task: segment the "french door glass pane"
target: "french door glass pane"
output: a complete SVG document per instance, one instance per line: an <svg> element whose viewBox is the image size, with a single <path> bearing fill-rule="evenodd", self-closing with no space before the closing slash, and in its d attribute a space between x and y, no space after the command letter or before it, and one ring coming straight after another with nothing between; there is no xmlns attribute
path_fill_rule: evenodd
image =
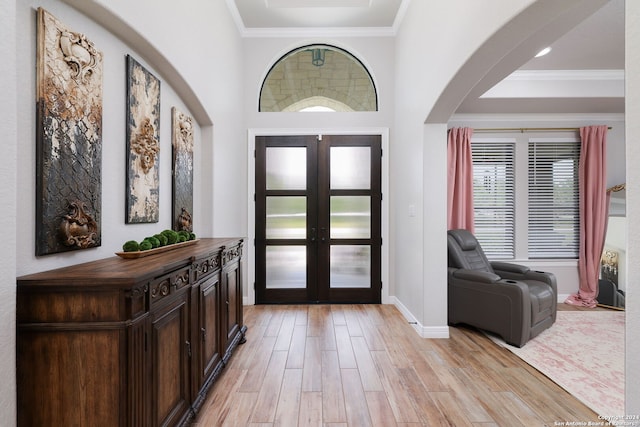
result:
<svg viewBox="0 0 640 427"><path fill-rule="evenodd" d="M331 147L330 152L330 159L331 163L330 170L330 175L331 189L370 189L371 181L371 147Z"/></svg>
<svg viewBox="0 0 640 427"><path fill-rule="evenodd" d="M332 239L343 238L362 238L366 239L371 237L371 204L369 196L331 196L330 233Z"/></svg>
<svg viewBox="0 0 640 427"><path fill-rule="evenodd" d="M266 289L283 289L306 288L306 246L266 246Z"/></svg>
<svg viewBox="0 0 640 427"><path fill-rule="evenodd" d="M370 246L358 245L333 245L330 250L330 288L369 288L371 284L371 250Z"/></svg>
<svg viewBox="0 0 640 427"><path fill-rule="evenodd" d="M266 190L302 190L306 189L306 147L266 147Z"/></svg>
<svg viewBox="0 0 640 427"><path fill-rule="evenodd" d="M307 201L305 196L270 196L266 198L266 229L265 231L267 239L302 239L306 238L306 205Z"/></svg>

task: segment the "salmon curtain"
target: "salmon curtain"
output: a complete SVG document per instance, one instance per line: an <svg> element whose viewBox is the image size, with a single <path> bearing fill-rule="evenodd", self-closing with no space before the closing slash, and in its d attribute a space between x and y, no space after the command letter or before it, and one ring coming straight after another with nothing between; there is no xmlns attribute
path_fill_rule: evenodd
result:
<svg viewBox="0 0 640 427"><path fill-rule="evenodd" d="M473 132L473 128L453 128L448 130L448 183L447 181L448 197L448 229L465 229L473 233L474 229L473 188L473 167L471 145L471 139Z"/></svg>
<svg viewBox="0 0 640 427"><path fill-rule="evenodd" d="M606 231L608 204L606 185L606 144L607 126L588 126L580 129L581 145L579 172L580 242L578 264L580 285L578 293L569 296L564 303L592 308L597 305L599 270L601 255L603 250Z"/></svg>

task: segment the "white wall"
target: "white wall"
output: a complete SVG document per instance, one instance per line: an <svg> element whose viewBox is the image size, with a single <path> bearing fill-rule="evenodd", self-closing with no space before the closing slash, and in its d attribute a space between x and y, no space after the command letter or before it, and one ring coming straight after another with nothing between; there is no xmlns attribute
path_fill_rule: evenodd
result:
<svg viewBox="0 0 640 427"><path fill-rule="evenodd" d="M124 25L136 28L141 40L151 40L150 47L118 38L126 34L114 34L88 17L92 13L91 9L79 11L57 0L45 0L37 2L19 2L17 10L17 37L19 46L30 47L18 59L18 87L22 88L18 103L18 141L26 141L18 154L18 191L25 196L18 199L18 229L22 230L17 246L18 275L110 256L121 248L122 242L132 239L137 240L171 226L171 106L196 117L194 157L194 230L198 236L245 236L245 223L236 207L244 201L243 142L241 128L240 70L241 53L230 53L229 46L240 46L239 37L225 6L209 8L208 12L219 20L205 19L192 8L157 8L155 1L111 4ZM102 247L39 257L34 256L35 180L35 44L36 30L35 10L39 5L43 7L72 29L86 34L103 53L103 79ZM126 85L125 54L131 54L161 80L160 177L160 218L158 223L125 225L125 91ZM197 31L166 31L176 22L191 22L195 25L180 26ZM226 59L223 67L217 60L215 48L220 48ZM216 192L210 191L218 179L221 184ZM149 19L149 11L154 11L155 19ZM166 66L167 62L175 66L175 70ZM104 8L95 6L96 10L104 12ZM162 50L155 50L152 46L161 46ZM84 2L84 9L92 6ZM228 43L220 42L222 36Z"/></svg>
<svg viewBox="0 0 640 427"><path fill-rule="evenodd" d="M245 144L245 134L242 127L242 95L243 91L242 70L242 40L224 1L185 0L180 2L171 0L93 0L65 0L106 25L111 26L112 15L126 23L126 40L136 41L136 35L142 40L137 43L143 51L155 60L168 75L177 77L176 89L196 110L194 114L202 127L202 154L200 175L202 180L203 190L200 196L206 218L202 225L201 236L246 236L245 196L246 172L244 168ZM147 44L158 52L146 51ZM124 32L116 26L118 35Z"/></svg>
<svg viewBox="0 0 640 427"><path fill-rule="evenodd" d="M16 70L17 51L15 34L16 28L16 6L14 1L4 3L0 9L0 67L0 91L2 98L0 105L0 133L2 137L2 161L0 165L0 204L3 208L3 213L0 217L0 229L4 231L5 247L0 258L0 340L0 379L0 413L7 425L15 425L16 414L15 331L15 318L16 312L15 299L16 253L14 249L20 230L16 228L17 196L16 182L17 132L17 124L18 112L16 108L17 100Z"/></svg>
<svg viewBox="0 0 640 427"><path fill-rule="evenodd" d="M627 255L628 265L626 320L626 389L626 413L636 415L640 414L640 352L640 340L637 335L640 328L640 307L638 303L640 299L640 221L632 220L640 216L640 170L637 166L640 162L640 144L636 143L640 138L640 123L637 119L640 115L640 25L640 2L627 0L625 4L626 9L625 16L626 21L625 30L625 49L626 61L625 65L626 85L625 98L626 114L630 119L626 121L626 138L629 142L626 146L627 197L628 239Z"/></svg>
<svg viewBox="0 0 640 427"><path fill-rule="evenodd" d="M18 217L18 228L23 231L17 243L18 265L18 275L110 256L120 249L125 240L140 240L146 236L171 227L171 107L175 106L187 114L191 113L159 72L152 65L145 62L141 54L128 48L124 43L80 13L66 5L55 0L31 2L21 2L17 11L18 23L17 37L19 45L32 47L18 58L18 85L21 89L21 95L18 101L19 120L18 139L25 142L18 154L18 192L25 196L18 199L18 212L24 213ZM34 226L36 173L35 164L36 119L34 105L36 87L35 82L36 10L38 6L43 7L71 29L85 34L103 54L102 191L102 245L98 248L39 257L35 256L35 230ZM125 57L129 53L161 80L160 147L160 223L124 225L125 199L125 165L126 153L125 130L126 78ZM203 222L199 197L194 197L194 225L197 234ZM200 129L196 125L194 157L200 156ZM194 174L194 193L199 195L201 186L197 170Z"/></svg>
<svg viewBox="0 0 640 427"><path fill-rule="evenodd" d="M425 328L447 326L446 297L446 124L425 126L424 122L450 79L476 49L499 28L533 0L495 0L479 2L472 0L454 0L438 2L414 1L410 3L396 40L395 74L396 103L395 122L392 134L393 153L391 169L394 173L391 184L394 212L391 228L394 243L399 250L395 260L396 298ZM416 208L416 217L408 217L408 211L411 206Z"/></svg>

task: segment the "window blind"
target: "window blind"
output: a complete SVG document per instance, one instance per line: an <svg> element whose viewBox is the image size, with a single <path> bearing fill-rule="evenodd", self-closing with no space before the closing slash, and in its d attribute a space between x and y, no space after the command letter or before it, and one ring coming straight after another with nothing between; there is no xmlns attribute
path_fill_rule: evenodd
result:
<svg viewBox="0 0 640 427"><path fill-rule="evenodd" d="M474 208L474 217L475 235L489 259L513 259L515 247L515 195L514 186L515 182L514 169L515 143L511 141L494 141L472 142L473 176Z"/></svg>
<svg viewBox="0 0 640 427"><path fill-rule="evenodd" d="M580 146L578 141L542 141L530 140L528 148L528 198L529 208L528 231L528 258L577 258L579 247L579 202L578 169Z"/></svg>

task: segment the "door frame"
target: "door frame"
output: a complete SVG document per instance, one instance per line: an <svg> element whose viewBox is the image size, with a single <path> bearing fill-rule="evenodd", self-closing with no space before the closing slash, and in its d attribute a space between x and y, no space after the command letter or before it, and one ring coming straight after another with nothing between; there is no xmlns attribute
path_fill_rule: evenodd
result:
<svg viewBox="0 0 640 427"><path fill-rule="evenodd" d="M391 303L389 296L389 260L390 250L389 225L389 129L380 127L364 127L362 128L340 129L295 129L291 128L273 129L248 129L247 140L247 189L247 243L245 253L247 257L247 292L243 299L244 305L255 305L255 299L255 208L255 159L254 155L255 149L255 137L260 136L313 135L380 135L383 154L381 161L382 172L381 177L382 202L381 207L381 228L382 243L381 252L381 278L382 282L381 301L385 305Z"/></svg>

